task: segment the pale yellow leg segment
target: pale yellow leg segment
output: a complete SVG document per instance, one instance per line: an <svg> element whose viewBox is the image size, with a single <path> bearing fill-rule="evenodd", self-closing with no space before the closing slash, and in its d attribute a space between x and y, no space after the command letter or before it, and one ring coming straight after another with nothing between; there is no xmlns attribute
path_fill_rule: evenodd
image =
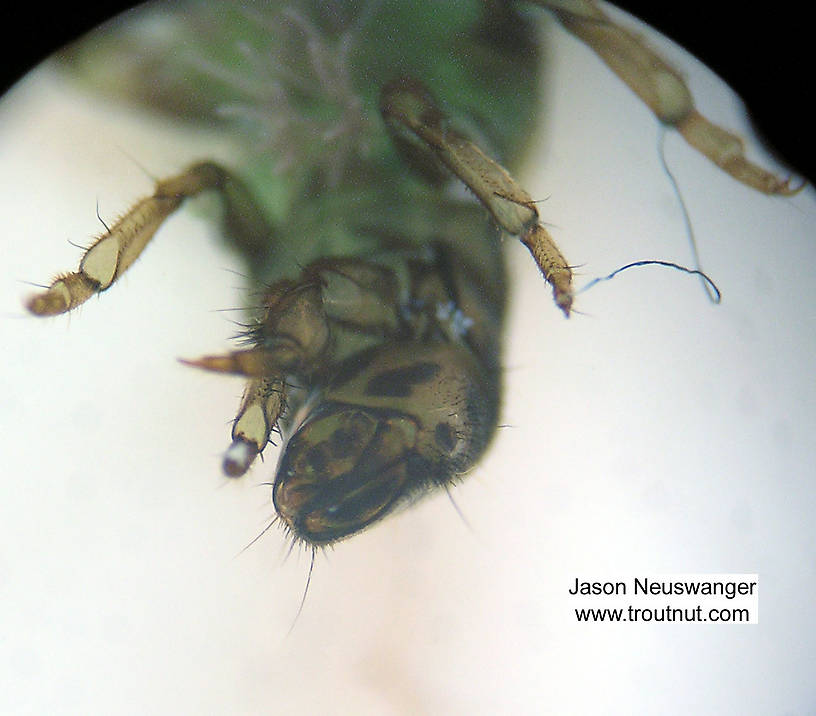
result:
<svg viewBox="0 0 816 716"><path fill-rule="evenodd" d="M278 368L270 358L269 353L262 348L251 348L231 352L227 354L206 356L196 359L178 359L185 365L213 372L259 378L267 375Z"/></svg>
<svg viewBox="0 0 816 716"><path fill-rule="evenodd" d="M518 238L528 247L546 279L552 285L556 304L569 316L573 295L571 283L572 271L550 235L539 222L539 214L531 197L502 166L483 153L480 148L451 128L448 120L438 108L427 89L419 82L406 78L387 85L383 90L380 109L390 128L402 139L416 138L471 190L490 213L497 225L505 232Z"/></svg>
<svg viewBox="0 0 816 716"><path fill-rule="evenodd" d="M240 408L233 424L231 444L223 458L223 472L230 477L238 477L244 474L269 442L271 435L284 411L286 403L286 394L283 380L276 378L251 379L246 388Z"/></svg>
<svg viewBox="0 0 816 716"><path fill-rule="evenodd" d="M60 314L71 310L95 295L107 289L134 263L161 225L187 198L209 189L219 190L227 200L226 223L238 236L238 240L251 243L257 235L269 233L269 228L257 210L251 211L238 222L236 204L243 210L250 201L243 186L224 169L210 162L201 162L190 167L180 175L158 182L154 195L140 200L89 247L80 262L78 271L57 277L45 291L30 298L26 306L34 315L47 316Z"/></svg>
<svg viewBox="0 0 816 716"><path fill-rule="evenodd" d="M792 188L790 179L783 179L749 161L745 156L742 141L738 136L712 123L696 111L691 93L680 74L644 42L641 37L616 24L591 0L532 0L536 4L551 10L566 29L587 44L650 108L663 123L675 127L691 145L740 182L767 194L791 195L802 189L804 182Z"/></svg>

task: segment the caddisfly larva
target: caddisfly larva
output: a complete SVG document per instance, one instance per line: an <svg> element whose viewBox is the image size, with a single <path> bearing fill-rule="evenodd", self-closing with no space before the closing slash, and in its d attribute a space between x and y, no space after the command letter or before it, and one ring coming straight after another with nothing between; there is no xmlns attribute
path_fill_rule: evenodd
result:
<svg viewBox="0 0 816 716"><path fill-rule="evenodd" d="M76 272L63 275L27 303L30 312L43 316L64 313L111 287L135 261L165 221L190 197L212 190L223 198L225 233L264 298L251 314L238 349L185 362L207 370L244 376L247 382L223 465L227 476L244 475L277 430L287 437L272 489L277 515L292 536L315 547L330 544L361 531L411 500L457 481L480 459L495 432L501 397L501 346L507 289L500 236L521 240L552 288L556 306L568 317L574 300L571 266L543 224L531 195L511 174L519 150L535 119L540 56L528 6L538 4L587 45L670 127L736 180L764 193L789 195L799 188L747 160L740 139L700 115L681 76L638 36L615 22L591 0L432 3L289 1L248 8L241 3L199 4L163 8L179 20L173 41L152 40L151 67L161 66L159 75L137 71L113 80L119 89L175 116L209 109L245 140L248 150L244 164L233 169L206 159L157 184L153 195L137 203L87 249ZM86 42L73 55L128 52L125 35L118 49ZM298 266L278 260L286 254L298 256ZM173 60L177 46L186 48L179 66ZM469 191L468 197L450 188L457 182Z"/></svg>

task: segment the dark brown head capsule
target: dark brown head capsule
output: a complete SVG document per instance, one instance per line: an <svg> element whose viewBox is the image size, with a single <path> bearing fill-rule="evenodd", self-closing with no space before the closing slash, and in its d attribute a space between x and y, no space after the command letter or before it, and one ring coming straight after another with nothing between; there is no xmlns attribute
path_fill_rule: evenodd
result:
<svg viewBox="0 0 816 716"><path fill-rule="evenodd" d="M496 386L488 380L470 352L462 346L450 343L423 344L411 342L380 347L344 365L318 402L289 438L280 462L273 490L273 499L277 512L295 537L313 545L324 545L346 538L433 489L451 482L481 456L495 427L498 400Z"/></svg>

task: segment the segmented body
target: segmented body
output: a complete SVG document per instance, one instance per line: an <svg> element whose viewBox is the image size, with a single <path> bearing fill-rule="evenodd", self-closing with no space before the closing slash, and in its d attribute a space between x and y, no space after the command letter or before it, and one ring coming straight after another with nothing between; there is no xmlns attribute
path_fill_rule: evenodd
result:
<svg viewBox="0 0 816 716"><path fill-rule="evenodd" d="M184 9L172 47L150 51L160 73L135 74L124 90L163 110L221 117L253 147L236 176L206 161L158 185L156 195L144 201L157 226L185 197L213 187L226 199L225 235L245 259L248 273L263 289L262 304L249 321L242 351L195 364L250 377L224 464L227 475L242 475L276 430L288 437L272 491L276 510L293 537L318 546L344 538L432 488L446 486L477 462L495 431L500 399L500 341L505 299L505 277L497 227L477 201L452 188L451 161L474 167L515 192L515 186L481 150L502 162L521 149L535 116L538 53L531 26L508 4L461 0L447 3L301 0L260 5L194 4ZM75 282L54 299L70 304L110 285L138 254L155 229L152 225L135 249L116 241L117 262L105 237L84 258ZM514 195L487 201L508 202L510 221L521 211L524 227L537 214ZM149 222L133 211L134 233ZM169 55L180 48L182 63L171 63ZM468 144L464 132L483 148Z"/></svg>
<svg viewBox="0 0 816 716"><path fill-rule="evenodd" d="M244 375L249 379L223 466L229 476L243 475L277 430L287 436L272 496L279 516L294 538L320 546L348 537L432 488L446 487L476 463L494 432L500 405L501 337L506 289L499 234L517 237L528 249L552 288L556 303L568 317L573 299L570 267L539 220L535 202L505 169L522 150L537 115L539 44L526 5L547 7L565 28L587 43L666 124L677 128L691 144L739 180L769 194L799 190L746 160L739 140L698 113L681 76L637 36L613 22L592 0L418 0L410 3L393 0L284 0L265 3L193 3L163 7L161 22L171 30L151 34L151 17L84 40L68 56L97 85L178 117L224 123L248 148L235 170L204 160L157 184L154 196L141 200L87 250L76 272L62 275L27 305L37 315L61 314L111 286L136 259L162 223L187 198L211 189L224 199L224 232L257 287L241 350L189 362L204 369Z"/></svg>
<svg viewBox="0 0 816 716"><path fill-rule="evenodd" d="M276 509L293 535L315 545L348 536L432 488L446 485L477 462L496 428L500 382L500 340L505 297L503 263L496 230L479 205L446 187L449 177L427 153L391 140L380 114L381 93L388 83L405 76L417 79L442 98L451 117L476 130L499 155L521 144L518 134L535 119L530 92L508 92L511 66L518 73L517 52L534 45L522 39L529 29L505 9L491 17L478 2L453 2L432 13L426 3L307 3L282 9L285 43L276 47L282 114L272 115L271 150L262 161L286 175L288 202L274 226L272 242L250 259L250 268L263 283L294 279L291 290L313 292L314 328L306 332L302 305L297 310L297 329L288 331L261 318L250 338L267 351L284 336L298 344L286 373L289 383L306 383L307 390L290 393L282 427L289 436L272 491ZM298 276L287 272L282 256L295 257L300 266L314 260ZM513 63L507 60L507 26L513 27ZM310 79L308 93L302 94L293 77ZM537 53L530 51L527 59L532 83ZM306 400L307 410L298 410L298 399Z"/></svg>

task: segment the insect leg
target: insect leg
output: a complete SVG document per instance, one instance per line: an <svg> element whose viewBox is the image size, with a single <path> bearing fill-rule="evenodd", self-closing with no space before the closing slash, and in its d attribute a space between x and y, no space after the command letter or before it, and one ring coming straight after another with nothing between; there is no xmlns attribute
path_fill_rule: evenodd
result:
<svg viewBox="0 0 816 716"><path fill-rule="evenodd" d="M450 122L438 107L427 89L419 82L410 78L403 78L386 85L381 92L380 110L398 147L428 154L428 150L473 192L503 231L518 238L529 249L545 278L552 286L556 303L568 318L573 298L571 269L552 238L539 221L539 214L531 197L502 166L488 156L476 145L450 127Z"/></svg>
<svg viewBox="0 0 816 716"><path fill-rule="evenodd" d="M406 329L401 314L399 281L395 271L384 265L355 258L320 259L305 267L298 281L284 279L266 289L263 312L244 337L249 347L222 355L208 356L184 363L211 371L244 375L249 379L232 431L232 443L224 455L223 468L230 478L243 475L267 444L273 431L280 431L280 421L287 407L288 390L285 376L312 376L350 354L355 355Z"/></svg>
<svg viewBox="0 0 816 716"><path fill-rule="evenodd" d="M749 161L745 156L743 142L738 136L712 123L697 111L690 91L680 73L645 43L640 36L616 24L591 0L531 0L536 4L551 10L564 28L584 42L629 86L663 123L677 129L688 143L737 180L759 191L769 194L791 195L799 191L805 183L792 187L790 179L783 179Z"/></svg>
<svg viewBox="0 0 816 716"><path fill-rule="evenodd" d="M70 311L93 296L109 288L136 260L164 221L188 198L207 190L218 190L224 198L226 207L225 218L226 228L236 243L250 252L269 238L271 230L243 184L220 166L210 162L201 162L191 166L179 175L158 182L154 194L140 200L86 250L76 272L59 275L46 290L30 298L26 305L29 311L39 316L53 316Z"/></svg>
<svg viewBox="0 0 816 716"><path fill-rule="evenodd" d="M270 441L271 432L277 430L278 423L286 407L286 393L284 380L278 378L251 379L246 387L239 410L233 422L232 435L232 443L225 453L223 461L223 472L230 477L238 477L244 474Z"/></svg>
<svg viewBox="0 0 816 716"><path fill-rule="evenodd" d="M398 281L393 271L376 263L354 258L319 259L305 267L298 281L284 279L270 286L265 293L263 313L244 338L250 347L220 355L205 356L185 363L203 369L255 378L293 374L308 375L352 352L357 352L396 333L401 325ZM343 341L336 340L342 331Z"/></svg>

